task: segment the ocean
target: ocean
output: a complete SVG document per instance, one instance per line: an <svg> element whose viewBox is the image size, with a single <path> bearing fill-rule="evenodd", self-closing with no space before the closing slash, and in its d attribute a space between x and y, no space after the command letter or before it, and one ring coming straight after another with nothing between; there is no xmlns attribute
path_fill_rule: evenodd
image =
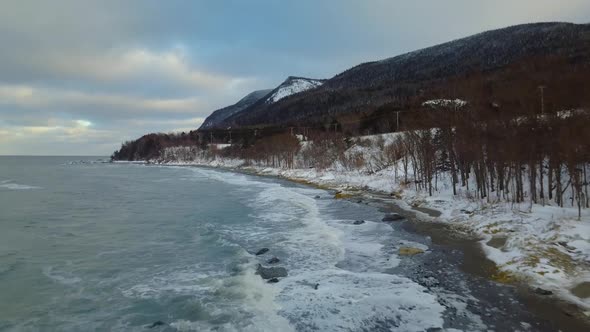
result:
<svg viewBox="0 0 590 332"><path fill-rule="evenodd" d="M382 222L383 212L371 205L333 198L334 193L281 180L199 167L178 167L108 163L97 157L0 157L0 331L144 331L150 328L155 331L420 331L451 326L472 330L486 329L490 320L521 326L525 310L511 297L511 290L500 285L491 292L500 298L506 294L507 302L498 305L499 300L482 301L472 294L483 283L458 271L459 258L451 262L429 239ZM271 284L255 273L259 264L286 268L288 275ZM400 245L426 250L420 259L398 256ZM267 253L256 255L261 248L269 248ZM485 313L497 309L492 319ZM276 256L278 263L267 263Z"/></svg>

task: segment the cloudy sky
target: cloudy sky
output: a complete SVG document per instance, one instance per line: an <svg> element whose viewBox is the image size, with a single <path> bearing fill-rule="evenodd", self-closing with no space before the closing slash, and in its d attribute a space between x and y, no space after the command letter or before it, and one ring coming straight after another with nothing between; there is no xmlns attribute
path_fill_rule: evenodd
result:
<svg viewBox="0 0 590 332"><path fill-rule="evenodd" d="M295 1L169 0L54 0L50 1L0 0L0 154L51 155L110 155L122 142L149 132L190 130L198 127L206 116L216 109L233 103L253 90L274 87L290 75L318 78L328 78L358 63L384 58L490 29L536 21L563 21L586 23L590 21L590 0L415 0L299 0Z"/></svg>

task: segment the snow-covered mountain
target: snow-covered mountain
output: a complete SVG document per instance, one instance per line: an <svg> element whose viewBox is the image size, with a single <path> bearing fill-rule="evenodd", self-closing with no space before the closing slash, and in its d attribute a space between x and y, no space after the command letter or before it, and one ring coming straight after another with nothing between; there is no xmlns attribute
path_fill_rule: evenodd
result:
<svg viewBox="0 0 590 332"><path fill-rule="evenodd" d="M343 72L326 81L319 87L295 94L276 102L260 107L263 100L247 110L231 117L232 126L281 126L297 124L303 122L320 124L327 119L340 115L369 114L380 111L380 119L387 117L388 109L408 109L419 105L409 105L409 101L421 94L428 98L446 93L452 89L445 84L454 79L454 86L463 87L459 92L464 100L474 100L482 96L468 93L466 87L486 82L497 85L523 87L534 79L540 85L550 81L552 86L564 86L571 79L568 73L577 73L590 58L590 24L577 24L548 22L520 25L486 32L383 60L364 63ZM583 98L582 94L564 90L564 102L571 104L571 100ZM505 105L512 104L514 96L504 92L497 101ZM517 70L520 74L514 75Z"/></svg>
<svg viewBox="0 0 590 332"><path fill-rule="evenodd" d="M206 119L199 129L210 129L216 127L227 118L247 108L266 96L273 90L269 89L265 90L258 90L251 93L246 96L240 100L235 104L215 111L210 115Z"/></svg>
<svg viewBox="0 0 590 332"><path fill-rule="evenodd" d="M266 99L266 103L274 103L282 99L291 95L312 89L321 86L325 80L313 79L306 78L300 77L296 77L290 76L281 84L276 88L270 94Z"/></svg>
<svg viewBox="0 0 590 332"><path fill-rule="evenodd" d="M200 129L226 128L233 125L235 117L247 116L253 113L264 112L268 106L272 105L289 96L316 88L323 84L326 80L305 78L301 77L290 76L273 90L261 90L253 92L234 105L223 108L212 113L204 122Z"/></svg>
<svg viewBox="0 0 590 332"><path fill-rule="evenodd" d="M576 24L548 22L520 25L486 32L379 61L363 63L326 80L291 77L256 102L225 117L219 127L282 126L302 123L320 125L328 118L360 114L364 117L378 111L371 126L380 126L377 122L388 117L389 109L407 110L418 107L443 108L465 106L461 100L432 100L422 105L417 103L419 94L429 99L450 92L452 87L445 85L451 80L464 100L474 101L482 97L467 87L488 82L495 86L507 86L524 87L534 77L539 85L550 81L552 86L563 87L568 84L578 85L572 75L588 68L581 65L588 63L590 56L590 44L587 39L590 34L590 24ZM564 104L576 106L570 101L584 98L582 94L570 89L562 91ZM512 105L517 94L503 93L492 102L507 105ZM364 126L370 125L364 119ZM552 88L553 94L559 93Z"/></svg>

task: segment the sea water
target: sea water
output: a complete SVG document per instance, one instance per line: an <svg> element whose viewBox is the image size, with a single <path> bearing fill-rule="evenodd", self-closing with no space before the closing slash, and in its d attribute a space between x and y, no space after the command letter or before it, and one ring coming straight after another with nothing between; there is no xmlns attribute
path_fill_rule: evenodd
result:
<svg viewBox="0 0 590 332"><path fill-rule="evenodd" d="M49 157L0 157L0 330L15 331L144 331L159 321L152 330L179 331L419 331L442 326L444 309L426 289L407 278L389 272L400 263L393 245L397 235L389 225L379 222L383 214L368 206L333 199L333 193L273 179L197 167L165 167L101 162L95 158ZM274 266L286 267L289 275L276 283L268 283L255 273L257 264L270 265L266 262L274 256L281 261ZM254 255L260 248L270 248L269 252L259 256ZM358 218L366 221L361 225L352 224Z"/></svg>

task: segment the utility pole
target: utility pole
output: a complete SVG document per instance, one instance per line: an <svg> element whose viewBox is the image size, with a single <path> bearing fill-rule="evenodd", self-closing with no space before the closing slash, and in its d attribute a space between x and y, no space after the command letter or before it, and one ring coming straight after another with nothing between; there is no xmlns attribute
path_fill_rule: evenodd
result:
<svg viewBox="0 0 590 332"><path fill-rule="evenodd" d="M544 114L544 91L546 88L547 87L542 85L538 87L541 93L541 114Z"/></svg>

